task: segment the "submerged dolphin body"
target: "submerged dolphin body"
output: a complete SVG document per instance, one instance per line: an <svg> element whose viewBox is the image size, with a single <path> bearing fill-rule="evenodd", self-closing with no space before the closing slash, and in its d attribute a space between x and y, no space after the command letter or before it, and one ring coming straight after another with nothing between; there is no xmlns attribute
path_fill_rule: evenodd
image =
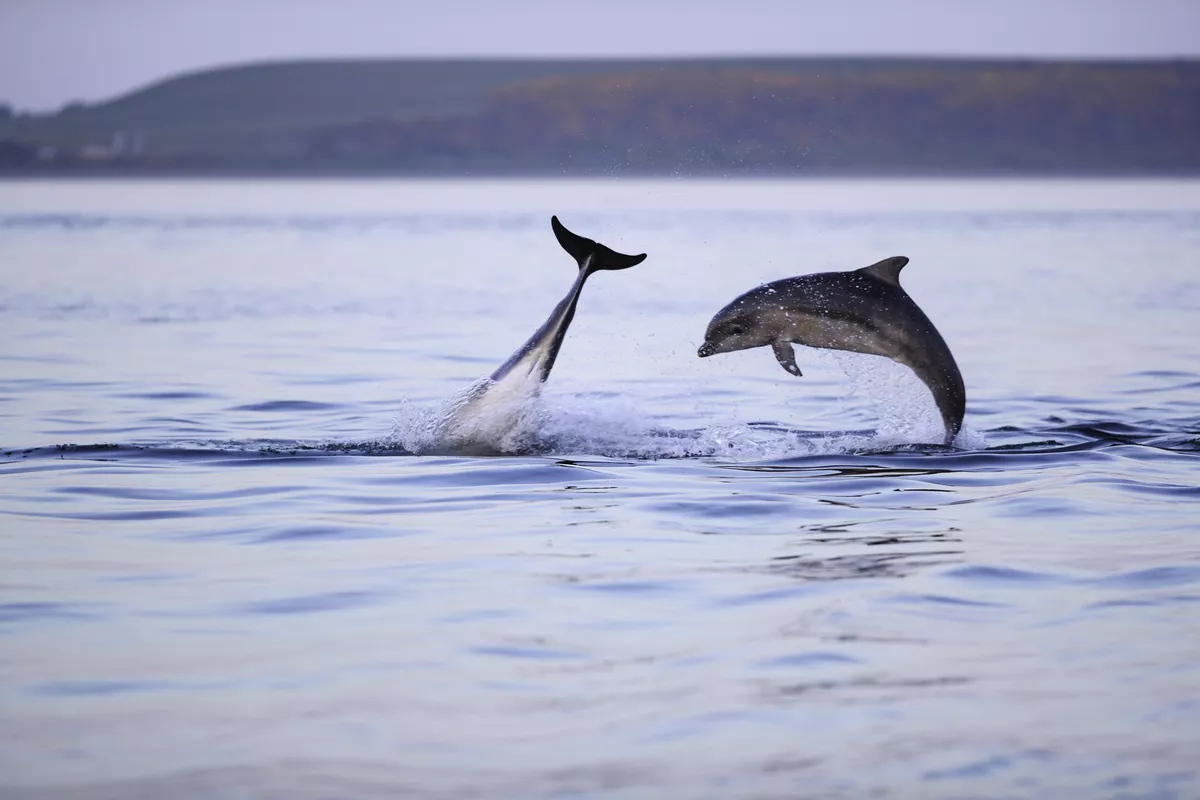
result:
<svg viewBox="0 0 1200 800"><path fill-rule="evenodd" d="M908 262L907 257L893 257L855 271L814 274L780 280L760 286L735 299L712 318L698 353L699 357L770 345L781 366L792 375L801 376L791 343L884 356L911 368L932 393L946 429L945 444L951 444L961 428L965 410L965 390L962 376L950 351L937 329L899 284L899 272Z"/></svg>
<svg viewBox="0 0 1200 800"><path fill-rule="evenodd" d="M589 276L598 271L626 269L644 261L646 254L627 255L616 252L604 245L571 232L554 216L551 220L552 229L561 247L577 261L578 273L570 291L556 306L548 318L527 341L487 378L473 385L454 404L439 425L436 438L453 446L456 451L470 450L489 451L510 430L516 426L524 403L535 388L548 379L574 315L583 286Z"/></svg>

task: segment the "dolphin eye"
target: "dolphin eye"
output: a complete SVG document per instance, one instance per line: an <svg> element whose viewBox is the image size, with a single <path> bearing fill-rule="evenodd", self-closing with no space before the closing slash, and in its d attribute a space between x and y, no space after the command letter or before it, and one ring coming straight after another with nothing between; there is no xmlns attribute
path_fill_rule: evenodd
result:
<svg viewBox="0 0 1200 800"><path fill-rule="evenodd" d="M744 333L744 328L740 325L735 325L729 326L728 331L729 335L739 335Z"/></svg>

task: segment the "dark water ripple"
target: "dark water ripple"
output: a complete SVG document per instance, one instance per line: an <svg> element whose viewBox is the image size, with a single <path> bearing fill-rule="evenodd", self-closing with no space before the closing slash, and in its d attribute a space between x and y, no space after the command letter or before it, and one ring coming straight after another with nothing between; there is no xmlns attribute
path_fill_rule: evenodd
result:
<svg viewBox="0 0 1200 800"><path fill-rule="evenodd" d="M84 610L80 607L64 603L34 602L10 603L0 604L0 624L19 622L34 622L48 620L85 620L97 618L94 614Z"/></svg>

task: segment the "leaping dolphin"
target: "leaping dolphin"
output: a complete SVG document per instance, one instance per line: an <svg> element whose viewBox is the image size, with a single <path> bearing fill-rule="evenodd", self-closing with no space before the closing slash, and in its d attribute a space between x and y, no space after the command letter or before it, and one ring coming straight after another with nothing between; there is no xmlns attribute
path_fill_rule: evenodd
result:
<svg viewBox="0 0 1200 800"><path fill-rule="evenodd" d="M536 379L535 387L548 379L574 315L583 286L589 276L600 270L623 270L642 262L647 254L629 255L618 253L602 244L571 232L552 215L551 225L558 242L577 262L578 272L570 291L556 306L548 318L527 341L486 379L478 382L457 399L438 425L436 436L443 444L451 443L457 451L474 448L488 451L517 424L521 401L528 398L530 381ZM498 415L487 415L482 412L487 408L498 409Z"/></svg>
<svg viewBox="0 0 1200 800"><path fill-rule="evenodd" d="M963 379L951 352L934 325L899 284L899 273L909 260L902 256L885 259L865 268L852 271L814 274L784 279L760 286L736 298L710 320L699 357L770 345L781 366L792 375L801 376L791 343L884 356L911 368L932 393L945 427L945 443L950 445L960 431L965 411L965 389Z"/></svg>

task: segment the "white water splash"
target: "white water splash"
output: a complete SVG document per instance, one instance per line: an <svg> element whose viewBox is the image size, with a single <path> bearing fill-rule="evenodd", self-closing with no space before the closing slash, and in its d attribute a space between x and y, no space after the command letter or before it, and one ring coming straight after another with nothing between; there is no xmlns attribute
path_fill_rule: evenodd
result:
<svg viewBox="0 0 1200 800"><path fill-rule="evenodd" d="M669 428L646 416L635 403L625 398L588 395L551 395L541 398L538 420L540 427L536 437L543 447L557 454L593 454L616 458L659 459L706 457L743 461L777 459L827 453L838 453L869 448L873 437L847 433L823 434L796 430L778 426L727 421L693 429Z"/></svg>
<svg viewBox="0 0 1200 800"><path fill-rule="evenodd" d="M854 390L870 399L879 412L879 422L875 442L877 448L909 444L941 443L945 433L945 426L931 391L910 368L884 357L836 350L814 350L819 358L832 359L849 378ZM960 448L973 449L987 446L983 435L968 428L965 423L953 443Z"/></svg>
<svg viewBox="0 0 1200 800"><path fill-rule="evenodd" d="M436 409L422 409L406 404L394 422L392 437L403 448L416 454L459 454L468 455L523 452L531 449L529 438L538 428L538 398L541 384L534 377L522 381L505 381L498 384L489 378L482 378L458 392Z"/></svg>
<svg viewBox="0 0 1200 800"><path fill-rule="evenodd" d="M485 377L462 389L437 407L423 408L406 401L395 418L390 442L417 455L583 455L643 459L707 457L735 460L771 460L805 456L876 451L909 445L940 444L945 431L931 393L909 368L885 358L837 351L812 350L819 359L832 359L850 379L853 393L865 394L880 411L877 431L821 432L799 430L782 425L720 420L698 429L674 429L645 413L644 404L620 395L542 393L543 385L532 374L523 380L506 380L498 384ZM983 435L965 429L955 441L960 447L985 447Z"/></svg>
<svg viewBox="0 0 1200 800"><path fill-rule="evenodd" d="M668 428L648 417L628 398L585 394L567 395L533 393L520 403L515 397L499 398L463 416L462 411L486 385L480 381L437 408L421 408L406 402L396 418L390 440L404 449L415 454L477 455L482 454L588 456L641 459L714 458L742 461L772 460L808 456L874 451L905 443L870 431L852 432L812 432L775 425L722 421L697 429Z"/></svg>
<svg viewBox="0 0 1200 800"><path fill-rule="evenodd" d="M881 444L908 444L940 442L945 434L944 425L931 392L910 368L884 357L833 350L819 351L821 357L832 358L850 380L854 391L869 398L880 414L877 435Z"/></svg>

